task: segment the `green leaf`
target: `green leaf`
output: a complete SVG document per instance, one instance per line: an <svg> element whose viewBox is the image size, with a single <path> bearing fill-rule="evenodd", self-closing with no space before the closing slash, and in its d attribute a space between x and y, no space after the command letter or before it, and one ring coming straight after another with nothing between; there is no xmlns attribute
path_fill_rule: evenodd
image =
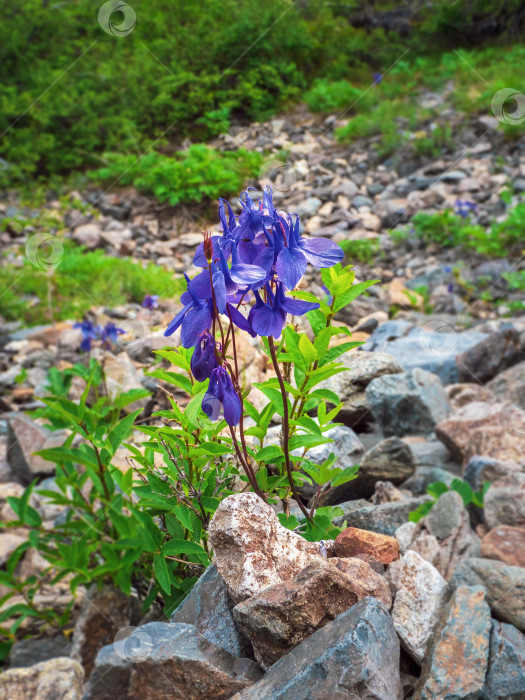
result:
<svg viewBox="0 0 525 700"><path fill-rule="evenodd" d="M194 554L202 554L206 555L206 551L199 543L185 540L179 540L171 539L162 547L162 552L167 555Z"/></svg>
<svg viewBox="0 0 525 700"><path fill-rule="evenodd" d="M278 513L277 516L281 525L289 530L293 530L298 527L299 523L298 518L294 515L290 515L288 516L284 513Z"/></svg>
<svg viewBox="0 0 525 700"><path fill-rule="evenodd" d="M255 460L260 463L266 462L270 462L276 459L284 457L282 450L278 446L274 445L270 445L265 447L258 451L255 455Z"/></svg>
<svg viewBox="0 0 525 700"><path fill-rule="evenodd" d="M428 514L434 505L435 501L428 501L418 506L415 510L410 512L408 517L408 521L416 523Z"/></svg>
<svg viewBox="0 0 525 700"><path fill-rule="evenodd" d="M187 376L174 372L167 371L162 369L158 369L145 374L148 376L156 378L167 383L181 388L191 395L193 386L191 380Z"/></svg>
<svg viewBox="0 0 525 700"><path fill-rule="evenodd" d="M306 314L314 334L316 337L326 326L327 320L324 313L319 309L315 309L310 311Z"/></svg>
<svg viewBox="0 0 525 700"><path fill-rule="evenodd" d="M193 523L191 517L191 512L187 506L182 505L178 505L171 508L175 516L184 527L191 532L193 532Z"/></svg>
<svg viewBox="0 0 525 700"><path fill-rule="evenodd" d="M307 367L318 359L318 354L314 346L305 334L301 334L299 342L299 349L304 359L304 361Z"/></svg>
<svg viewBox="0 0 525 700"><path fill-rule="evenodd" d="M154 572L157 580L161 588L165 593L169 595L171 591L171 585L170 578L166 561L164 555L155 553L154 558Z"/></svg>
<svg viewBox="0 0 525 700"><path fill-rule="evenodd" d="M370 280L353 285L346 291L336 297L333 309L335 313L337 312L352 302L369 287L378 282L378 280Z"/></svg>
<svg viewBox="0 0 525 700"><path fill-rule="evenodd" d="M346 468L333 478L332 477L331 486L334 488L357 478L358 475L359 465L354 466Z"/></svg>
<svg viewBox="0 0 525 700"><path fill-rule="evenodd" d="M291 452L297 449L307 447L309 448L328 443L333 442L332 439L312 434L305 434L303 435L297 435L292 437L289 441L289 451Z"/></svg>
<svg viewBox="0 0 525 700"><path fill-rule="evenodd" d="M436 500L440 497L439 496L449 491L449 487L443 482L439 482L434 482L430 484L426 487L426 492Z"/></svg>
<svg viewBox="0 0 525 700"><path fill-rule="evenodd" d="M191 449L191 455L219 455L230 454L233 449L231 444L209 442L200 445L200 447Z"/></svg>
<svg viewBox="0 0 525 700"><path fill-rule="evenodd" d="M41 450L34 453L46 460L59 464L66 462L71 462L93 467L98 468L98 464L94 450L90 447L83 445L87 449L58 447Z"/></svg>
<svg viewBox="0 0 525 700"><path fill-rule="evenodd" d="M113 456L124 439L128 436L132 429L135 420L142 411L142 409L139 409L129 414L116 425L107 436L107 440L112 447L111 456Z"/></svg>
<svg viewBox="0 0 525 700"><path fill-rule="evenodd" d="M340 344L329 349L326 353L322 358L319 364L322 367L328 363L332 362L340 356L348 351L360 346L365 343L361 341L354 341Z"/></svg>
<svg viewBox="0 0 525 700"><path fill-rule="evenodd" d="M176 348L171 350L159 350L155 351L155 354L163 358L168 360L171 364L177 366L186 371L190 373L190 363L184 356L180 350Z"/></svg>
<svg viewBox="0 0 525 700"><path fill-rule="evenodd" d="M450 489L455 491L459 493L463 500L464 505L468 506L472 501L473 494L472 489L469 484L461 479L455 478L451 483Z"/></svg>

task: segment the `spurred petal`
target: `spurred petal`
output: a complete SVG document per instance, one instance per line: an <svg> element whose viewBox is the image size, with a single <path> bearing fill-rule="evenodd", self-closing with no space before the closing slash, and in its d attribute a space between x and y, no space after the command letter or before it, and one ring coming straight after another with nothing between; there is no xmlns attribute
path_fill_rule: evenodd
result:
<svg viewBox="0 0 525 700"><path fill-rule="evenodd" d="M211 296L211 286L209 270L204 270L191 280L188 285L188 292L195 298L199 300L208 300Z"/></svg>
<svg viewBox="0 0 525 700"><path fill-rule="evenodd" d="M181 339L183 347L188 348L195 346L198 341L200 335L205 331L210 329L212 319L212 315L208 303L200 307L193 307L186 315L182 323Z"/></svg>
<svg viewBox="0 0 525 700"><path fill-rule="evenodd" d="M173 334L181 325L187 313L192 307L193 304L190 300L179 312L170 323L164 333L164 336L169 336Z"/></svg>
<svg viewBox="0 0 525 700"><path fill-rule="evenodd" d="M254 310L252 321L252 327L255 332L261 336L272 336L277 338L281 335L286 316L285 312L281 309L275 309L267 305L262 308Z"/></svg>
<svg viewBox="0 0 525 700"><path fill-rule="evenodd" d="M304 274L307 266L307 261L301 250L297 249L283 248L280 252L277 258L276 267L277 276L290 291L295 288Z"/></svg>
<svg viewBox="0 0 525 700"><path fill-rule="evenodd" d="M230 273L231 278L235 283L244 285L255 284L264 280L267 274L265 270L258 266L241 263L232 265Z"/></svg>
<svg viewBox="0 0 525 700"><path fill-rule="evenodd" d="M312 310L316 309L320 307L320 303L309 302L297 299L294 299L289 297L285 297L282 303L282 308L288 313L295 315L302 315Z"/></svg>
<svg viewBox="0 0 525 700"><path fill-rule="evenodd" d="M344 253L340 246L332 241L322 238L313 238L311 239L300 239L300 249L304 254L309 263L316 267L331 267L341 261L344 257Z"/></svg>
<svg viewBox="0 0 525 700"><path fill-rule="evenodd" d="M229 312L231 316L232 322L239 328L249 333L254 338L257 334L253 330L250 323L236 307L228 303L227 306Z"/></svg>
<svg viewBox="0 0 525 700"><path fill-rule="evenodd" d="M215 300L219 313L225 313L226 307L226 296L227 296L225 283L224 276L221 271L215 271L212 276L214 296L215 296Z"/></svg>
<svg viewBox="0 0 525 700"><path fill-rule="evenodd" d="M224 391L223 400L224 418L229 426L234 426L239 423L241 415L241 403L239 398L232 385L231 388Z"/></svg>

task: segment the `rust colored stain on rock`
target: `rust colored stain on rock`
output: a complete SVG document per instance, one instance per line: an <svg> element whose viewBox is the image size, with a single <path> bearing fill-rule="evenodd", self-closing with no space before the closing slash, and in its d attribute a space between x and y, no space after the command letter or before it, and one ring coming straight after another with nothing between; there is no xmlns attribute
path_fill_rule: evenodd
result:
<svg viewBox="0 0 525 700"><path fill-rule="evenodd" d="M351 527L339 534L335 541L335 550L338 557L354 557L359 554L365 554L369 555L386 566L395 560L399 558L399 543L395 538L378 533Z"/></svg>
<svg viewBox="0 0 525 700"><path fill-rule="evenodd" d="M498 526L486 534L481 543L481 552L483 557L499 560L511 566L516 566L525 567L525 527Z"/></svg>

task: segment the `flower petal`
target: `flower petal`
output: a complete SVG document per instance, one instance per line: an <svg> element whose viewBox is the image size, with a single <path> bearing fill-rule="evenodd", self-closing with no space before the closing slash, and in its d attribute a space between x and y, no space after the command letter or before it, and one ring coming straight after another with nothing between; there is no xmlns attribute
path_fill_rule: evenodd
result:
<svg viewBox="0 0 525 700"><path fill-rule="evenodd" d="M230 272L231 279L236 283L244 285L255 284L265 279L267 273L263 268L254 265L239 263L232 266Z"/></svg>
<svg viewBox="0 0 525 700"><path fill-rule="evenodd" d="M285 321L286 315L284 311L280 309L275 309L267 305L254 311L252 319L252 327L255 332L261 336L272 336L276 338L280 337Z"/></svg>
<svg viewBox="0 0 525 700"><path fill-rule="evenodd" d="M250 323L236 307L229 303L226 305L231 316L232 322L239 328L249 333L254 338L257 334L253 330Z"/></svg>
<svg viewBox="0 0 525 700"><path fill-rule="evenodd" d="M215 271L212 276L213 288L217 310L221 313L225 313L226 307L226 296L227 296L225 283L224 276L221 271Z"/></svg>
<svg viewBox="0 0 525 700"><path fill-rule="evenodd" d="M331 267L341 261L344 257L344 253L341 247L337 244L325 238L316 238L308 239L300 238L300 249L304 254L309 263L316 267Z"/></svg>
<svg viewBox="0 0 525 700"><path fill-rule="evenodd" d="M185 316L193 306L193 302L191 301L186 304L172 320L165 331L163 336L169 336L173 334L180 326L184 320Z"/></svg>
<svg viewBox="0 0 525 700"><path fill-rule="evenodd" d="M239 423L241 415L241 403L239 398L232 385L232 386L224 391L223 400L224 418L229 426L234 426Z"/></svg>
<svg viewBox="0 0 525 700"><path fill-rule="evenodd" d="M212 318L212 314L208 304L202 305L204 306L191 308L183 319L182 326L181 339L183 347L190 348L197 344L199 337L203 332L210 329Z"/></svg>
<svg viewBox="0 0 525 700"><path fill-rule="evenodd" d="M277 276L290 291L295 288L304 274L307 266L307 261L302 251L296 248L283 248L280 252L277 258L276 267Z"/></svg>
<svg viewBox="0 0 525 700"><path fill-rule="evenodd" d="M309 302L297 299L294 299L289 297L285 297L282 303L282 308L288 313L295 315L302 315L312 310L316 309L320 307L320 303Z"/></svg>
<svg viewBox="0 0 525 700"><path fill-rule="evenodd" d="M209 264L204 253L204 243L200 243L194 255L193 262L196 266L205 268ZM216 235L211 237L212 244L213 248L213 260L218 256L218 242L221 240L221 236Z"/></svg>

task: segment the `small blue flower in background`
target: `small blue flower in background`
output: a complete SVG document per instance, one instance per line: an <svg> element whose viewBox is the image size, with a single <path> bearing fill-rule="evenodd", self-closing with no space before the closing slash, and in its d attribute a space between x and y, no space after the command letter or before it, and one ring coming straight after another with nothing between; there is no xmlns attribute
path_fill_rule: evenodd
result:
<svg viewBox="0 0 525 700"><path fill-rule="evenodd" d="M447 274L452 272L452 267L448 265L447 265L443 267L445 273L447 273Z"/></svg>
<svg viewBox="0 0 525 700"><path fill-rule="evenodd" d="M376 85L377 85L382 82L383 76L381 73L374 73L373 76L373 84Z"/></svg>
<svg viewBox="0 0 525 700"><path fill-rule="evenodd" d="M469 214L477 209L477 204L466 200L464 201L457 199L455 203L455 213L463 218L468 218Z"/></svg>
<svg viewBox="0 0 525 700"><path fill-rule="evenodd" d="M200 382L204 381L211 376L211 372L218 367L217 357L215 352L216 342L212 335L206 330L198 340L191 361L191 371L196 380Z"/></svg>
<svg viewBox="0 0 525 700"><path fill-rule="evenodd" d="M157 295L152 295L146 294L142 303L142 307L151 310L157 308L158 308L158 302L159 296Z"/></svg>
<svg viewBox="0 0 525 700"><path fill-rule="evenodd" d="M222 408L224 413L224 418L229 426L234 426L239 423L241 415L241 403L238 395L234 387L230 376L226 370L221 367L216 367L211 373L208 389L203 399L202 408L205 414L212 420L217 420Z"/></svg>
<svg viewBox="0 0 525 700"><path fill-rule="evenodd" d="M73 328L81 330L82 334L82 340L80 345L80 349L85 352L89 352L91 348L92 341L99 338L99 332L97 327L95 327L93 323L87 320L83 320L85 321L75 323Z"/></svg>
<svg viewBox="0 0 525 700"><path fill-rule="evenodd" d="M111 343L116 344L118 343L118 335L125 334L125 330L116 327L116 325L112 322L108 322L105 326L99 329L99 336L102 341L105 348L110 348Z"/></svg>

